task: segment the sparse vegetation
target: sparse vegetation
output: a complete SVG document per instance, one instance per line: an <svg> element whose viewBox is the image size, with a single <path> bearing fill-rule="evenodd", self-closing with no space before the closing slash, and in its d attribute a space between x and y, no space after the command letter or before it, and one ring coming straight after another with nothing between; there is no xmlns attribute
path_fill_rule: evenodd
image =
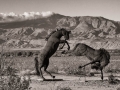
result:
<svg viewBox="0 0 120 90"><path fill-rule="evenodd" d="M50 60L50 64L48 68L49 71L53 73L57 73L64 72L64 74L71 75L82 75L84 74L84 70L80 70L79 71L78 66L83 65L89 62L89 60L85 57L83 56L79 57L75 57L72 56L68 57L51 57ZM29 69L27 70L32 70L33 72L34 68L34 57L14 57L12 60L14 60L15 66L14 64L14 68L18 70L19 71L25 70ZM116 59L116 56L112 56L111 61L109 65L105 67L104 72L109 73L111 73L111 71L114 73L119 73L120 71L120 63L118 63L119 61L119 59ZM89 73L90 71L91 66L90 65L86 67L86 73ZM11 59L9 58L6 59L7 62L11 61ZM119 58L118 55L117 58Z"/></svg>
<svg viewBox="0 0 120 90"><path fill-rule="evenodd" d="M29 70L33 71L34 69L34 57L8 57L6 58L5 58L3 63L4 63L6 68L3 69L4 73L0 73L2 74L1 77L1 81L0 81L2 88L10 88L10 87L15 88L27 88L27 89L29 88L30 80L31 79L27 79L23 77L23 81L22 83L18 81L22 78L17 76L16 77L16 72L22 71ZM60 71L64 72L64 74L71 75L82 75L84 74L84 70L79 70L78 67L79 66L84 64L90 61L85 57L81 56L82 57L75 57L71 56L69 57L51 57L50 60L50 64L48 68L49 71L53 73L61 73ZM118 74L119 73L120 65L118 62L119 62L119 57L112 56L111 59L111 63L105 68L104 72L108 73L114 70L113 69L113 68L115 69L119 69L117 71ZM69 87L62 87L57 90L73 90ZM87 66L86 69L86 73L89 73L90 69L90 66ZM5 80L6 79L2 77L5 76L7 76L7 81L10 82L9 85L8 84ZM21 89L11 89L14 90L23 90ZM2 89L5 90L11 90L9 89ZM5 87L7 86L9 86L9 87ZM12 72L14 73L9 73ZM116 73L116 72L112 72L115 73ZM4 83L2 82L5 81ZM10 84L13 83L12 85ZM23 84L24 82L24 86ZM117 68L114 68L115 67ZM17 87L14 87L15 86Z"/></svg>
<svg viewBox="0 0 120 90"><path fill-rule="evenodd" d="M7 58L1 55L0 60L0 90L26 90L30 89L29 84L30 86L30 78L26 79L27 78L21 78L21 77L16 75L16 73L17 69L14 67L15 65L13 58L10 58L9 56L9 61L6 59Z"/></svg>
<svg viewBox="0 0 120 90"><path fill-rule="evenodd" d="M73 90L69 87L57 87L57 89L55 90Z"/></svg>
<svg viewBox="0 0 120 90"><path fill-rule="evenodd" d="M120 90L120 87L118 87L117 90Z"/></svg>
<svg viewBox="0 0 120 90"><path fill-rule="evenodd" d="M25 71L29 70L33 71L35 69L34 66L34 54L38 53L40 52L32 52L32 56L28 56L30 55L30 52L27 53L23 51L24 52L18 53L21 55L19 56L11 56L9 53L5 54L9 57L7 57L1 54L0 65L0 90L26 90L30 89L30 77L28 76L24 76L20 77L15 74L21 71ZM78 57L77 56L73 57L74 56L71 56L67 57L51 57L50 60L50 64L48 68L49 71L53 73L60 73L62 72L67 75L84 75L90 72L90 66L88 66L86 67L86 71L77 69L79 66L89 62L89 61L86 57L82 56ZM105 68L104 72L109 73L109 72L118 73L120 72L120 63L118 63L119 61L119 56L112 56L111 59L111 63ZM57 87L57 90L72 90L71 87L63 86L65 87L61 86L63 87ZM109 83L113 82L113 80L110 76L110 81ZM28 57L24 56L27 55Z"/></svg>

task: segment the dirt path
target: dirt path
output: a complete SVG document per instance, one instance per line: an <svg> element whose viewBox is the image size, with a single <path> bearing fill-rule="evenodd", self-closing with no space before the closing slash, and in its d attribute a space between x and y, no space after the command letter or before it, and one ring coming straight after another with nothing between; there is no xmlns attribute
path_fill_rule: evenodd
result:
<svg viewBox="0 0 120 90"><path fill-rule="evenodd" d="M31 76L31 79L32 81L30 85L32 87L31 90L117 90L118 86L120 89L120 83L113 85L112 85L108 83L108 79L106 75L103 82L102 82L100 78L100 76L90 77L88 77L84 78L86 77L71 76L60 75L56 75L56 78L53 82L52 80L49 76L45 76L46 79L47 77L48 81L42 81L38 78L40 77L35 76ZM120 79L119 77L116 79ZM84 81L86 80L87 82Z"/></svg>

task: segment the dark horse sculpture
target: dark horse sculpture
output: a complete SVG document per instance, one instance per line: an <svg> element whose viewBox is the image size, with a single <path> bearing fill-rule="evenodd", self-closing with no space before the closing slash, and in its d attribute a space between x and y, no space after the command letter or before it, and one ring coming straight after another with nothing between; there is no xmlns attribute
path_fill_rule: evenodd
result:
<svg viewBox="0 0 120 90"><path fill-rule="evenodd" d="M91 62L86 64L82 66L79 66L79 68L85 67L86 66L90 64L91 64L91 68L94 69L99 70L97 69L101 70L101 78L103 81L103 71L102 71L105 66L108 65L109 61L110 63L109 59L110 61L110 56L109 52L102 48L97 50L92 48L92 47L89 46L85 44L79 43L77 44L76 44L74 48L72 49L74 50L65 51L61 53L67 54L71 54L77 56L82 56L80 55L86 56L90 61L91 59Z"/></svg>
<svg viewBox="0 0 120 90"><path fill-rule="evenodd" d="M70 47L67 41L65 41L69 39L69 37L70 31L65 30L67 29L62 28L58 29L58 30L53 32L46 38L47 42L44 48L41 52L39 56L38 54L38 57L35 57L34 61L35 59L35 66L37 73L38 76L39 74L44 81L46 79L44 78L42 73L41 68L44 67L44 71L48 74L53 78L55 78L55 76L51 75L51 73L47 71L47 68L49 64L49 59L56 51L57 50L60 43L63 43L63 46L61 47L62 49L65 44L65 42L68 46L68 51L70 48ZM63 35L65 39L66 40L60 40Z"/></svg>

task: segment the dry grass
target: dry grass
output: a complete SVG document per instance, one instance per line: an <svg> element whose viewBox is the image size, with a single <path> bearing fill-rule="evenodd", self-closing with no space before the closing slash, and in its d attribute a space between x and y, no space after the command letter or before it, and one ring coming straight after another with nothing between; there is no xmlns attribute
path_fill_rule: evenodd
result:
<svg viewBox="0 0 120 90"><path fill-rule="evenodd" d="M57 87L57 89L55 90L73 90L69 87Z"/></svg>
<svg viewBox="0 0 120 90"><path fill-rule="evenodd" d="M84 70L79 70L78 67L79 66L89 62L89 60L85 57L81 56L83 57L76 57L70 56L72 57L51 57L50 60L50 64L48 68L49 71L53 73L61 73L61 72L68 75L79 75L84 74ZM19 72L22 71L29 70L33 71L34 69L34 57L16 57L10 58L10 57L6 59L3 59L6 61L4 61L6 65L6 66L10 66L10 68L6 68L6 70L11 72L12 69L13 73ZM23 78L23 82L21 83L20 79L22 78L15 76L11 75L11 77L8 77L7 82L5 82L5 78L1 79L0 82L0 86L1 84L2 88L5 88L2 90L24 90L29 88L29 84L30 84L29 80L24 79L24 76ZM112 56L111 61L111 63L105 68L104 72L112 72L119 73L120 69L120 62L119 64L120 60L119 59L120 57ZM71 88L73 87L69 87L71 82L68 83L64 82L63 83L60 88L58 86L56 90L72 90ZM74 82L72 80L72 84L80 86L80 85L83 86L82 83ZM90 66L87 66L86 69L87 74L90 70ZM92 83L90 82L87 84L94 85L93 83L97 82L98 81L92 81ZM98 82L96 85L100 83L100 84L104 85L104 82ZM9 72L6 72L6 76L7 74ZM118 89L116 90L119 90L119 86ZM39 82L39 84L38 87L40 84ZM20 89L23 88L25 89ZM53 90L55 89L50 89ZM46 83L45 81L44 83ZM48 81L47 83L49 83ZM76 87L75 85L74 87ZM107 88L106 90L108 90ZM10 83L7 83L8 82ZM67 84L69 85L66 85ZM17 88L19 89L16 89Z"/></svg>
<svg viewBox="0 0 120 90"><path fill-rule="evenodd" d="M14 59L13 58L9 58L9 60L3 57L1 57L0 62L1 62L0 65L0 90L28 90L29 89L30 90L30 86L29 88L30 82L30 78L29 77L27 78L26 79L23 75L22 77L18 76L15 74L17 70L17 68L15 68L16 64L15 66Z"/></svg>
<svg viewBox="0 0 120 90"><path fill-rule="evenodd" d="M48 69L50 72L55 73L63 73L67 74L76 75L84 74L83 70L79 70L78 67L81 65L88 63L90 61L85 57L83 56L79 57L75 57L71 56L69 57L51 57L50 59L50 63ZM14 64L15 63L13 67L19 71L26 70L32 70L33 72L34 68L34 57L16 57L11 60L14 60ZM111 62L110 63L104 70L104 72L109 73L107 72L112 72L119 73L120 71L120 62L119 64L120 60L119 59L120 57L116 56L112 56L111 58ZM90 70L90 65L86 67L86 72L88 73ZM8 58L7 57L7 61L9 61L12 59Z"/></svg>

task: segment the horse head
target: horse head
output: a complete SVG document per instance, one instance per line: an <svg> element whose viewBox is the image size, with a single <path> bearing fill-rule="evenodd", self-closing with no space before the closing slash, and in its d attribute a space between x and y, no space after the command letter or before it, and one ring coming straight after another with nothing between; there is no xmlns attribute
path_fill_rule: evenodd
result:
<svg viewBox="0 0 120 90"><path fill-rule="evenodd" d="M72 31L68 31L64 28L59 29L62 31L62 35L64 36L65 40L68 40L69 39L69 35L71 32Z"/></svg>

